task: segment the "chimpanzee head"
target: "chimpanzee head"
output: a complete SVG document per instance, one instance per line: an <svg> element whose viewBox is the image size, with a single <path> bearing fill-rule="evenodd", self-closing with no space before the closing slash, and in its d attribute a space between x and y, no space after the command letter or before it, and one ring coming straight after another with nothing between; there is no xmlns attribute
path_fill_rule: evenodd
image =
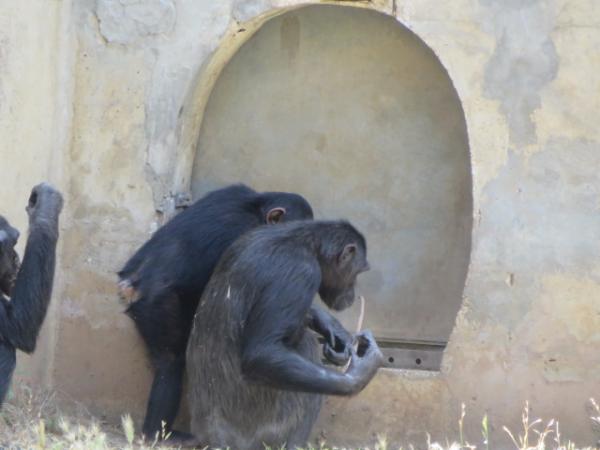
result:
<svg viewBox="0 0 600 450"><path fill-rule="evenodd" d="M355 229L352 225L346 222L340 222L335 231L321 242L321 284L319 288L319 294L322 300L332 309L339 311L351 306L355 299L355 286L357 275L370 269L367 257L366 241L362 234Z"/></svg>
<svg viewBox="0 0 600 450"><path fill-rule="evenodd" d="M0 292L5 295L10 296L19 269L20 263L19 257L14 248L18 240L19 236L18 230L12 227L4 217L0 216Z"/></svg>
<svg viewBox="0 0 600 450"><path fill-rule="evenodd" d="M282 223L299 220L313 220L313 212L311 207L307 200L300 195L292 193L278 192L266 192L260 194L261 204L261 210L266 224L273 224Z"/></svg>

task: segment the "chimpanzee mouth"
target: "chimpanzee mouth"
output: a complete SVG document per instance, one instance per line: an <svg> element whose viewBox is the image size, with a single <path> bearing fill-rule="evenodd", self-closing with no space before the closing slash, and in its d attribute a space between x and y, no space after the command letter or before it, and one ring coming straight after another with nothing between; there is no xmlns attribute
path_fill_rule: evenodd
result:
<svg viewBox="0 0 600 450"><path fill-rule="evenodd" d="M335 302L332 306L332 309L336 311L342 311L348 308L353 305L356 298L354 294L348 295L349 294L337 297Z"/></svg>

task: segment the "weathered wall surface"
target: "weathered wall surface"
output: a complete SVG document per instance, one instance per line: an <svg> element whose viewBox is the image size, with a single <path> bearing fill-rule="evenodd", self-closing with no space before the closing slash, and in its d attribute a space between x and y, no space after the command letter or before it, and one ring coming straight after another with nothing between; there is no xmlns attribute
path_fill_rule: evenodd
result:
<svg viewBox="0 0 600 450"><path fill-rule="evenodd" d="M471 259L463 301L440 374L429 376L386 370L357 398L330 400L318 426L331 442L370 441L367 431L387 433L391 442L420 441L428 430L436 439L454 433L461 401L467 404L466 432L470 440L478 440L481 415L489 413L494 440L504 439L503 425L517 429L521 404L529 398L535 415L560 419L563 435L588 445L596 438L587 417L586 401L600 392L600 249L598 112L600 108L600 4L594 0L459 0L445 3L432 0L345 2L394 16L435 52L455 85L465 113L471 155L474 218ZM172 209L175 194L189 190L204 106L221 69L238 48L268 17L307 2L292 0L226 0L215 2L152 0L143 3L120 0L7 3L0 6L0 29L0 132L5 183L0 194L3 211L24 229L23 206L32 183L47 177L65 191L67 203L62 228L59 277L47 339L32 362L21 366L20 374L44 381L114 418L128 410L140 418L150 382L140 340L116 300L114 272Z"/></svg>

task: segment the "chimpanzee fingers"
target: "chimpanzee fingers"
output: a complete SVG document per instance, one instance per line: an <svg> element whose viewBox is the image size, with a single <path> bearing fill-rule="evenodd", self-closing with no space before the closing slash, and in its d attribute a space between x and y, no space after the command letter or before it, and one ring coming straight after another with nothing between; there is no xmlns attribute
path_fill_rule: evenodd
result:
<svg viewBox="0 0 600 450"><path fill-rule="evenodd" d="M61 211L63 206L63 199L61 193L49 184L44 182L37 185L32 189L26 210L30 216L35 216L40 209L43 208L48 211L58 215Z"/></svg>
<svg viewBox="0 0 600 450"><path fill-rule="evenodd" d="M364 331L356 335L356 340L359 346L361 346L361 345L366 348L376 346L376 341L371 331L369 330L364 330Z"/></svg>
<svg viewBox="0 0 600 450"><path fill-rule="evenodd" d="M37 186L32 189L26 208L27 213L31 216L35 211L38 205L39 194L37 188L39 187Z"/></svg>
<svg viewBox="0 0 600 450"><path fill-rule="evenodd" d="M353 334L344 329L339 331L342 331L337 333L336 332L337 345L341 344L347 347L351 347L355 342L356 338Z"/></svg>
<svg viewBox="0 0 600 450"><path fill-rule="evenodd" d="M371 331L369 330L365 330L360 337L358 352L360 356L364 358L368 358L376 364L380 365L383 363L384 357Z"/></svg>
<svg viewBox="0 0 600 450"><path fill-rule="evenodd" d="M323 354L328 361L334 365L341 366L345 365L351 356L351 352L347 347L341 352L336 352L332 347L327 344L325 344L323 348Z"/></svg>
<svg viewBox="0 0 600 450"><path fill-rule="evenodd" d="M49 183L43 182L33 187L30 195L29 202L29 207L33 208L37 206L39 200L41 199L42 201L56 192L56 191Z"/></svg>
<svg viewBox="0 0 600 450"><path fill-rule="evenodd" d="M44 206L57 213L61 212L63 205L63 198L61 193L48 183L42 183L35 188L38 198L38 202L39 206Z"/></svg>
<svg viewBox="0 0 600 450"><path fill-rule="evenodd" d="M379 347L371 331L369 329L357 334L356 338L358 343L357 353L360 358L376 353L380 353Z"/></svg>
<svg viewBox="0 0 600 450"><path fill-rule="evenodd" d="M330 330L329 329L327 333L328 335L328 339L327 337L328 342L327 343L331 348L335 348L336 340L335 334Z"/></svg>
<svg viewBox="0 0 600 450"><path fill-rule="evenodd" d="M363 330L363 331L357 334L356 337L359 338L363 338L368 341L373 341L375 340L373 335L371 331L369 330Z"/></svg>
<svg viewBox="0 0 600 450"><path fill-rule="evenodd" d="M329 327L329 332L335 336L339 340L346 343L350 343L353 339L353 335L343 327L340 323L336 321L332 321Z"/></svg>

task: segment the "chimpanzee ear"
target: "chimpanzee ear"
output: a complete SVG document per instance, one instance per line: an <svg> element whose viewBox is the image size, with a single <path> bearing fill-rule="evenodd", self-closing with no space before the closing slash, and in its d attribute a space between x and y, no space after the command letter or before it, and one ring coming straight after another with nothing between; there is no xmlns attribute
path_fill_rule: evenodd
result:
<svg viewBox="0 0 600 450"><path fill-rule="evenodd" d="M275 207L268 211L266 215L266 223L269 224L277 224L282 219L286 212L285 208L281 207Z"/></svg>
<svg viewBox="0 0 600 450"><path fill-rule="evenodd" d="M342 251L338 258L339 262L339 264L343 266L349 263L354 257L356 253L357 248L356 244L352 243L351 244L347 244Z"/></svg>

